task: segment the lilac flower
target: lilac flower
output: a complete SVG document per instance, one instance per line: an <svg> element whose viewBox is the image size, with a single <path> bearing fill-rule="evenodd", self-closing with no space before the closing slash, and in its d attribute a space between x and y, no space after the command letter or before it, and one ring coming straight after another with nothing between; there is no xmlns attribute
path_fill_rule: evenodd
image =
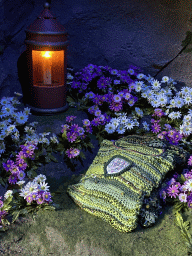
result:
<svg viewBox="0 0 192 256"><path fill-rule="evenodd" d="M174 186L176 185L173 185L169 186L169 187L167 191L168 195L172 198L172 197L176 198L176 196L177 196L179 192L178 187Z"/></svg>
<svg viewBox="0 0 192 256"><path fill-rule="evenodd" d="M66 151L67 156L71 159L72 158L74 158L80 154L80 150L78 149L71 148L67 150Z"/></svg>
<svg viewBox="0 0 192 256"><path fill-rule="evenodd" d="M75 89L80 88L81 84L80 82L74 80L71 85L71 88Z"/></svg>
<svg viewBox="0 0 192 256"><path fill-rule="evenodd" d="M106 79L103 75L97 82L97 87L102 90L102 89L106 89L107 87L106 83Z"/></svg>
<svg viewBox="0 0 192 256"><path fill-rule="evenodd" d="M10 160L8 160L7 163L4 163L2 164L4 169L8 172L10 168L11 169L13 167L14 163L14 161Z"/></svg>
<svg viewBox="0 0 192 256"><path fill-rule="evenodd" d="M188 165L192 166L192 156L190 156L188 160Z"/></svg>
<svg viewBox="0 0 192 256"><path fill-rule="evenodd" d="M84 126L89 126L90 124L90 123L89 119L85 119L83 120L82 121Z"/></svg>
<svg viewBox="0 0 192 256"><path fill-rule="evenodd" d="M8 180L10 184L15 184L17 181L17 174L11 174Z"/></svg>
<svg viewBox="0 0 192 256"><path fill-rule="evenodd" d="M79 127L78 131L79 135L83 135L85 131L83 127Z"/></svg>
<svg viewBox="0 0 192 256"><path fill-rule="evenodd" d="M77 139L77 138L76 134L71 132L67 132L67 140L72 143L73 142Z"/></svg>
<svg viewBox="0 0 192 256"><path fill-rule="evenodd" d="M77 116L67 116L66 118L66 122L70 122L74 121L75 118L77 118Z"/></svg>
<svg viewBox="0 0 192 256"><path fill-rule="evenodd" d="M157 133L161 130L161 126L156 123L152 126L151 125L151 129L153 133Z"/></svg>
<svg viewBox="0 0 192 256"><path fill-rule="evenodd" d="M87 132L91 134L92 134L93 131L91 126L86 126L86 132Z"/></svg>
<svg viewBox="0 0 192 256"><path fill-rule="evenodd" d="M78 132L79 127L78 124L73 124L72 126L71 124L70 131L71 133Z"/></svg>
<svg viewBox="0 0 192 256"><path fill-rule="evenodd" d="M101 122L99 118L95 118L91 121L91 125L95 126L99 126Z"/></svg>

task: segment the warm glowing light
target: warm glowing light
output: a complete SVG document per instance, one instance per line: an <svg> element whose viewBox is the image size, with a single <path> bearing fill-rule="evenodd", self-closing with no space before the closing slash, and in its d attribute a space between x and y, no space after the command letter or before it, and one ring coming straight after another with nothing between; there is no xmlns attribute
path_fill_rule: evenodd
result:
<svg viewBox="0 0 192 256"><path fill-rule="evenodd" d="M43 52L42 56L48 58L52 57L51 56L51 55L50 51L47 51Z"/></svg>

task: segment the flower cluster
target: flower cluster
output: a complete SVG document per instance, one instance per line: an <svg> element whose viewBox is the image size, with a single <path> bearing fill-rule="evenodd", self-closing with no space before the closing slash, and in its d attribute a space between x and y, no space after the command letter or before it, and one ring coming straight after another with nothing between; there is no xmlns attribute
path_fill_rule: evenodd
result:
<svg viewBox="0 0 192 256"><path fill-rule="evenodd" d="M149 75L147 76L140 72L140 69L132 66L126 71L121 71L107 67L90 64L80 72L75 73L75 75L69 78L74 79L70 82L71 87L69 91L71 97L68 97L69 104L74 105L73 97L77 94L78 105L81 104L83 109L87 111L89 115L95 115L91 123L93 127L93 131L97 134L97 137L108 138L107 135L114 134L114 136L121 134L126 135L133 128L132 132L142 133L144 130L157 135L158 138L162 139L166 138L171 144L176 145L180 142L182 146L190 147L188 142L184 137L191 139L192 129L191 116L192 118L192 109L190 109L192 101L192 88L184 87L178 92L174 86L177 83L165 75L160 82ZM151 122L144 121L140 123L137 122L143 117L151 114L160 120L151 119ZM126 113L131 113L133 116L126 117ZM134 126L141 128L139 129L134 129ZM117 119L117 114L122 115ZM95 128L98 128L97 132Z"/></svg>
<svg viewBox="0 0 192 256"><path fill-rule="evenodd" d="M161 190L160 195L164 202L167 198L168 197L172 198L177 199L181 202L187 204L188 208L192 208L192 169L190 172L187 168L183 170L184 174L185 175L181 174L181 178L177 172L170 181L168 181L166 187ZM192 156L190 156L190 157L188 160L188 166L192 166Z"/></svg>
<svg viewBox="0 0 192 256"><path fill-rule="evenodd" d="M59 141L59 143L57 147L56 146L56 151L65 152L64 157L66 161L67 166L72 169L73 171L76 164L73 163L72 159L77 159L81 162L82 166L83 164L81 157L86 158L81 150L82 149L90 149L94 147L90 141L90 137L88 135L92 133L92 129L90 121L87 119L82 120L83 124L83 127L81 127L77 124L73 124L72 122L78 117L75 116L67 116L66 119L66 124L60 126L62 127L61 134L58 135Z"/></svg>
<svg viewBox="0 0 192 256"><path fill-rule="evenodd" d="M51 199L51 195L48 188L47 183L45 183L46 177L45 175L40 175L36 177L33 181L34 182L28 182L23 189L19 189L22 191L19 194L19 196L24 198L23 207L26 207L26 203L27 201L27 205L31 205L32 201L38 205L48 204L53 202ZM9 206L13 197L13 190L9 190L5 193L4 198L4 202L0 200L0 223L4 225L2 226L1 224L0 228L6 227L5 226L5 224L10 224L8 220L5 220L5 216L9 213L5 210L9 210L12 206ZM21 202L18 208L18 203L14 201L13 203L13 207L14 209L10 211L13 212L21 208ZM17 182L18 185L21 186L26 182L24 181L21 181ZM1 196L0 199L1 199L3 198Z"/></svg>

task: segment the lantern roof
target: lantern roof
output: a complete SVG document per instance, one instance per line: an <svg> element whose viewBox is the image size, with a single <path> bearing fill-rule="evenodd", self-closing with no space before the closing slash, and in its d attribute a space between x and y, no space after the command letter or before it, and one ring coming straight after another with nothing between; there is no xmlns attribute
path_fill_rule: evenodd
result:
<svg viewBox="0 0 192 256"><path fill-rule="evenodd" d="M26 32L37 34L57 35L61 34L65 34L67 33L63 25L57 21L55 15L50 11L50 7L49 3L46 2L44 5L44 9L33 23L26 28L25 32L28 33Z"/></svg>

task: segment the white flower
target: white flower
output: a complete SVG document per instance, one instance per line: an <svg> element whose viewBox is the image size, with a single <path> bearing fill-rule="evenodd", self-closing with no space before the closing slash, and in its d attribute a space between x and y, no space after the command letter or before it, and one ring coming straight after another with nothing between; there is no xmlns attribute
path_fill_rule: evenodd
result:
<svg viewBox="0 0 192 256"><path fill-rule="evenodd" d="M40 186L39 184L38 189L42 190L43 191L47 191L50 189L47 189L51 186L47 186L47 182L46 184L44 180L43 182L40 182Z"/></svg>
<svg viewBox="0 0 192 256"><path fill-rule="evenodd" d="M5 201L8 197L12 196L13 192L12 190L7 190L7 191L4 195L4 199Z"/></svg>
<svg viewBox="0 0 192 256"><path fill-rule="evenodd" d="M192 97L191 97L188 95L187 94L184 98L184 102L189 105L191 102L192 104Z"/></svg>
<svg viewBox="0 0 192 256"><path fill-rule="evenodd" d="M175 112L174 111L174 116L176 119L181 118L181 112L179 111Z"/></svg>
<svg viewBox="0 0 192 256"><path fill-rule="evenodd" d="M54 143L59 144L59 142L55 134L53 134L53 137L50 137L50 141Z"/></svg>
<svg viewBox="0 0 192 256"><path fill-rule="evenodd" d="M132 69L128 69L128 73L131 75L135 74L134 73L134 70Z"/></svg>
<svg viewBox="0 0 192 256"><path fill-rule="evenodd" d="M35 177L33 181L38 183L42 182L46 180L46 176L41 174L39 175L36 177Z"/></svg>
<svg viewBox="0 0 192 256"><path fill-rule="evenodd" d="M144 93L141 93L141 97L146 98L148 97L146 96L148 96L146 92L142 92Z"/></svg>
<svg viewBox="0 0 192 256"><path fill-rule="evenodd" d="M21 190L26 197L26 193L24 192L32 193L38 192L38 184L37 183L33 181L34 182L28 182L24 188L22 189ZM25 200L25 197L24 198Z"/></svg>
<svg viewBox="0 0 192 256"><path fill-rule="evenodd" d="M141 73L137 75L137 78L140 79L145 78L145 75Z"/></svg>
<svg viewBox="0 0 192 256"><path fill-rule="evenodd" d="M14 113L15 108L11 105L9 104L5 105L3 105L1 111L5 117L6 116L13 115Z"/></svg>
<svg viewBox="0 0 192 256"><path fill-rule="evenodd" d="M181 93L184 95L190 92L190 88L188 87L184 87L181 89Z"/></svg>
<svg viewBox="0 0 192 256"><path fill-rule="evenodd" d="M188 179L190 180L187 180L184 186L185 186L185 187L188 191L192 191L192 179Z"/></svg>
<svg viewBox="0 0 192 256"><path fill-rule="evenodd" d="M169 77L167 76L165 76L163 77L161 82L164 83L169 81Z"/></svg>
<svg viewBox="0 0 192 256"><path fill-rule="evenodd" d="M115 125L114 125L111 123L105 125L105 129L108 133L112 134L110 133L114 133L116 128Z"/></svg>
<svg viewBox="0 0 192 256"><path fill-rule="evenodd" d="M114 69L109 72L113 75L114 75L118 74L118 70Z"/></svg>
<svg viewBox="0 0 192 256"><path fill-rule="evenodd" d="M171 99L170 102L170 103L172 106L170 107L175 107L176 105L175 99Z"/></svg>
<svg viewBox="0 0 192 256"><path fill-rule="evenodd" d="M186 135L190 135L192 131L192 129L189 127L185 126L183 129L183 133Z"/></svg>
<svg viewBox="0 0 192 256"><path fill-rule="evenodd" d="M118 95L114 95L113 98L115 102L120 102L121 101L121 97L117 94Z"/></svg>
<svg viewBox="0 0 192 256"><path fill-rule="evenodd" d="M23 124L27 122L28 118L28 116L22 112L17 112L16 118L16 122L20 124Z"/></svg>
<svg viewBox="0 0 192 256"><path fill-rule="evenodd" d="M140 92L142 88L144 82L142 81L136 81L135 86L135 90L136 92Z"/></svg>
<svg viewBox="0 0 192 256"><path fill-rule="evenodd" d="M189 115L192 116L192 109L189 109L188 112Z"/></svg>
<svg viewBox="0 0 192 256"><path fill-rule="evenodd" d="M72 80L74 77L69 73L67 73L67 79Z"/></svg>
<svg viewBox="0 0 192 256"><path fill-rule="evenodd" d="M144 116L143 115L143 112L140 108L136 107L135 108L136 114L140 117Z"/></svg>
<svg viewBox="0 0 192 256"><path fill-rule="evenodd" d="M157 101L159 101L161 105L166 104L167 104L167 102L168 100L166 95L165 94L161 94L157 96Z"/></svg>
<svg viewBox="0 0 192 256"><path fill-rule="evenodd" d="M147 96L149 99L154 97L155 96L153 91L151 90L150 89L147 93Z"/></svg>
<svg viewBox="0 0 192 256"><path fill-rule="evenodd" d="M155 80L151 82L152 88L155 90L159 90L161 87L161 83L157 80Z"/></svg>
<svg viewBox="0 0 192 256"><path fill-rule="evenodd" d="M125 124L127 121L128 120L127 117L126 118L125 116L121 118L121 124Z"/></svg>
<svg viewBox="0 0 192 256"><path fill-rule="evenodd" d="M182 98L178 97L174 97L175 103L175 105L177 108L181 108L184 104L184 102Z"/></svg>
<svg viewBox="0 0 192 256"><path fill-rule="evenodd" d="M124 134L125 132L125 127L122 125L121 125L117 128L116 132L117 130L118 134Z"/></svg>
<svg viewBox="0 0 192 256"><path fill-rule="evenodd" d="M120 80L114 80L114 84L120 84Z"/></svg>
<svg viewBox="0 0 192 256"><path fill-rule="evenodd" d="M119 125L120 121L118 118L113 118L109 121L116 127Z"/></svg>
<svg viewBox="0 0 192 256"><path fill-rule="evenodd" d="M8 125L7 131L10 132L14 130L15 129L15 125L10 125L9 127Z"/></svg>
<svg viewBox="0 0 192 256"><path fill-rule="evenodd" d="M154 98L150 103L154 108L157 107L161 106L160 105L160 102L156 99Z"/></svg>
<svg viewBox="0 0 192 256"><path fill-rule="evenodd" d="M187 202L187 194L183 193L180 193L179 196L179 200L182 202Z"/></svg>
<svg viewBox="0 0 192 256"><path fill-rule="evenodd" d="M190 121L192 117L190 116L192 115L187 114L189 115L185 115L183 119L183 122L188 121Z"/></svg>
<svg viewBox="0 0 192 256"><path fill-rule="evenodd" d="M142 124L144 129L148 131L150 130L149 127L149 126L146 121L143 121Z"/></svg>
<svg viewBox="0 0 192 256"><path fill-rule="evenodd" d="M132 129L134 126L134 122L132 120L128 119L125 125L126 128L128 129Z"/></svg>

